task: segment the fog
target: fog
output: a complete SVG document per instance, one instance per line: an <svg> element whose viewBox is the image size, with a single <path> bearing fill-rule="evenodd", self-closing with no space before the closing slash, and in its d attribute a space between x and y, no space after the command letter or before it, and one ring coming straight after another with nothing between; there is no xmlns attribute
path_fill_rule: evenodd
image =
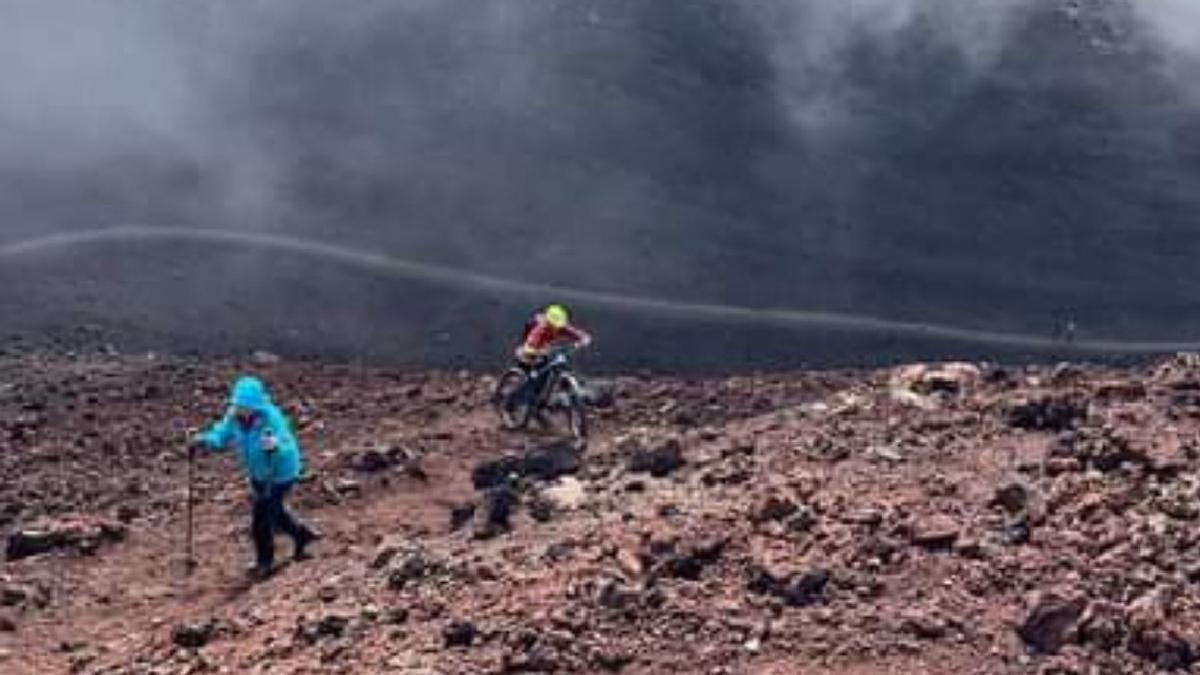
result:
<svg viewBox="0 0 1200 675"><path fill-rule="evenodd" d="M237 231L296 237L520 281L661 300L850 314L1047 336L1068 320L1095 339L1184 339L1200 325L1182 316L1200 238L1193 228L1197 205L1186 188L1198 176L1195 65L1200 54L1195 3L1001 0L536 0L365 0L350 4L308 0L191 3L120 0L36 2L0 0L0 244L121 224ZM0 292L14 329L55 332L87 320L122 338L153 328L135 342L234 349L236 341L279 341L296 350L349 352L385 343L396 333L448 332L447 352L466 353L507 336L506 327L534 298L513 298L495 307L395 280L378 282L396 296L367 302L360 273L229 246L197 246L108 245L4 264L21 283ZM86 299L53 288L83 268L92 270ZM460 341L456 323L463 312L496 314ZM718 361L733 335L724 328L703 351ZM306 319L287 322L261 306L291 306ZM814 339L787 333L769 338L809 349ZM831 361L856 362L862 355L825 347ZM170 281L146 287L145 280L182 266ZM636 362L660 358L631 343ZM340 326L324 324L334 304ZM635 321L616 312L603 321Z"/></svg>

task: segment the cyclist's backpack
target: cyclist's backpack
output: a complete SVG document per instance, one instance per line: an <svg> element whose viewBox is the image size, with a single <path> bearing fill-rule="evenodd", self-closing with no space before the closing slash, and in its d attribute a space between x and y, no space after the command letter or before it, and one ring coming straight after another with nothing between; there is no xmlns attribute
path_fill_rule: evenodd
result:
<svg viewBox="0 0 1200 675"><path fill-rule="evenodd" d="M530 335L540 322L540 312L534 311L525 321L520 341L522 345L527 341Z"/></svg>

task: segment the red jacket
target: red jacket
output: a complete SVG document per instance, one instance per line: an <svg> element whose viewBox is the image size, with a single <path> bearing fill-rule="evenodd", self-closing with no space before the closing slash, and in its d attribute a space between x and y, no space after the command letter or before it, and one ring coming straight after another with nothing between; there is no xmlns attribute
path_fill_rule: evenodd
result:
<svg viewBox="0 0 1200 675"><path fill-rule="evenodd" d="M567 326L563 328L555 328L539 316L539 319L528 333L522 346L522 351L527 352L541 353L554 344L566 341L576 343L590 341L590 336L584 331L572 326Z"/></svg>

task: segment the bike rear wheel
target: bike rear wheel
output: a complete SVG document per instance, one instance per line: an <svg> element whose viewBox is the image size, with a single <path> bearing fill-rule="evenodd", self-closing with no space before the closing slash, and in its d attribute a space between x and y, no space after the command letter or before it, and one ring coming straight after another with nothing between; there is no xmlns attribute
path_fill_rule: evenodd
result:
<svg viewBox="0 0 1200 675"><path fill-rule="evenodd" d="M522 402L519 395L525 388L529 380L529 375L519 368L512 368L505 372L498 381L492 397L492 402L500 418L502 426L506 429L513 430L521 429L526 427L534 411L534 396L526 396Z"/></svg>

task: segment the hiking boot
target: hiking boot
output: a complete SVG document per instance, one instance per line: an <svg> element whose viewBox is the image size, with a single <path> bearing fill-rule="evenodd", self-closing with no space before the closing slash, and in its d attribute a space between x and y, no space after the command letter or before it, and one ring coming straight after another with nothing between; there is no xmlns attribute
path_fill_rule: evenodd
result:
<svg viewBox="0 0 1200 675"><path fill-rule="evenodd" d="M246 574L252 579L256 581L262 581L268 579L273 574L274 569L272 564L255 561L246 566Z"/></svg>
<svg viewBox="0 0 1200 675"><path fill-rule="evenodd" d="M322 539L321 534L310 528L304 528L296 538L294 546L293 560L298 561L302 561L311 558L311 553L307 552L307 547L312 543Z"/></svg>

